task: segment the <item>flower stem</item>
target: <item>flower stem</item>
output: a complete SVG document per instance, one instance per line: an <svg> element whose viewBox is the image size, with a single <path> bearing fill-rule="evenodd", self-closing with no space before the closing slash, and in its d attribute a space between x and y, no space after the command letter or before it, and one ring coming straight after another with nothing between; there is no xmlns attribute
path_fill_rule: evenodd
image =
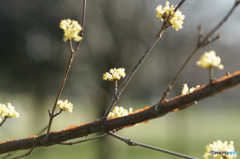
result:
<svg viewBox="0 0 240 159"><path fill-rule="evenodd" d="M111 111L119 99L120 96L126 87L128 83L129 83L133 76L137 71L141 65L147 57L151 52L154 47L161 38L164 32L169 26L171 17L173 16L179 7L183 4L185 0L181 0L180 2L174 11L174 13L168 17L168 18L163 24L160 30L152 41L149 45L147 49L139 60L137 64L134 67L131 72L125 80L114 97L112 99L105 113L102 118L103 119L105 119Z"/></svg>
<svg viewBox="0 0 240 159"><path fill-rule="evenodd" d="M72 44L72 40L69 40L69 44L70 52L71 52L70 56L65 73L62 83L60 88L55 102L51 112L49 114L50 117L48 126L47 133L46 137L48 137L51 127L53 119L56 115L54 115L54 114L58 100L59 100L65 84L67 79L68 74L70 70L72 62L73 62L74 57L80 46L82 40L79 41L76 46L75 51L73 48ZM83 0L83 5L82 22L82 31L80 32L80 36L83 37L85 24L86 10L86 0Z"/></svg>
<svg viewBox="0 0 240 159"><path fill-rule="evenodd" d="M190 159L196 159L193 157L182 154L171 151L165 149L159 148L152 146L148 145L133 141L130 139L128 139L117 134L110 131L109 134L110 135L124 142L130 146L138 146L146 148L153 150L158 151L169 154L180 157Z"/></svg>
<svg viewBox="0 0 240 159"><path fill-rule="evenodd" d="M133 76L144 61L146 58L150 53L154 47L161 37L161 36L163 32L163 31L158 33L150 44L149 46L142 56L138 62L134 67L131 72L127 77L121 86L115 94L110 103L103 117L102 118L102 119L106 118L111 111L118 100L123 91L126 87L128 83L129 83Z"/></svg>
<svg viewBox="0 0 240 159"><path fill-rule="evenodd" d="M209 67L209 75L210 85L212 83L213 79L213 67Z"/></svg>
<svg viewBox="0 0 240 159"><path fill-rule="evenodd" d="M7 117L5 116L2 122L0 124L0 128L2 126L5 121L6 121Z"/></svg>
<svg viewBox="0 0 240 159"><path fill-rule="evenodd" d="M200 48L198 47L196 47L188 58L182 66L172 81L168 86L168 87L163 94L159 102L159 104L162 103L162 102L172 89L172 88L175 84L176 82L179 78L189 62L192 58L197 52Z"/></svg>
<svg viewBox="0 0 240 159"><path fill-rule="evenodd" d="M159 109L158 107L169 93L172 89L174 85L181 75L183 71L186 67L189 62L196 53L198 50L214 41L219 38L220 38L220 35L219 35L215 38L214 39L209 41L209 40L214 32L222 26L230 16L239 3L239 2L236 1L234 5L223 19L219 24L215 27L204 37L203 37L201 28L199 25L199 32L198 43L195 49L194 50L183 65L180 69L179 71L172 81L168 86L168 87L163 94L158 104L157 105L157 109Z"/></svg>
<svg viewBox="0 0 240 159"><path fill-rule="evenodd" d="M49 114L50 117L47 131L47 135L46 135L47 137L50 131L53 119L55 117L54 112L55 112L57 103L60 98L62 92L66 82L68 74L70 70L72 62L76 53L77 52L71 52L70 57L68 62L67 67L65 71L64 77L62 83L58 92L58 94L53 107L51 112Z"/></svg>

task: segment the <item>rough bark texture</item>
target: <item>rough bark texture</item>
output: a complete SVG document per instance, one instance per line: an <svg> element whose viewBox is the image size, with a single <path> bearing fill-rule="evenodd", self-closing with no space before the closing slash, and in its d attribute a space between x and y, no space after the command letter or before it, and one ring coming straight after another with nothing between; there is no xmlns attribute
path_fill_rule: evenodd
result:
<svg viewBox="0 0 240 159"><path fill-rule="evenodd" d="M103 120L97 120L90 123L86 123L79 125L72 126L63 130L50 133L47 140L45 134L40 136L31 136L27 138L15 140L12 140L0 143L0 154L18 150L30 149L34 146L35 147L41 147L50 146L69 140L82 137L87 136L93 133L104 133L114 129L118 130L135 124L143 122L147 122L148 120L160 117L170 112L176 111L187 108L198 101L202 99L213 95L221 92L229 88L236 86L240 83L240 71L239 71L231 75L227 75L221 78L214 81L208 85L204 85L200 88L189 94L185 95L181 95L174 98L170 100L164 100L164 102L160 104L156 104L152 106L148 106L143 109L140 109L126 116L118 118Z"/></svg>

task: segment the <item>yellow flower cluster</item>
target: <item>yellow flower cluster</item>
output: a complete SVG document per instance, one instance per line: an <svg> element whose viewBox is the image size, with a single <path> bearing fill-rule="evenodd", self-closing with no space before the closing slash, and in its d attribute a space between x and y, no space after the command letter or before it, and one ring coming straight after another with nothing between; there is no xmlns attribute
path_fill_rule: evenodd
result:
<svg viewBox="0 0 240 159"><path fill-rule="evenodd" d="M215 142L215 140L213 143L206 146L206 153L203 155L204 159L208 159L211 155L213 158L214 159L226 159L224 158L231 159L235 158L238 156L235 154L211 154L214 152L233 152L234 150L234 145L233 141L230 141L229 145L227 141L226 140L223 144L223 142L219 140Z"/></svg>
<svg viewBox="0 0 240 159"><path fill-rule="evenodd" d="M165 8L164 6L163 8L162 5L157 6L156 10L157 12L157 13L156 17L162 20L162 21L166 21L170 15L172 15L176 6L171 5L171 6L170 8L169 3L167 0ZM180 29L182 29L183 21L185 17L185 15L183 15L178 9L170 20L170 23L173 28L177 31Z"/></svg>
<svg viewBox="0 0 240 159"><path fill-rule="evenodd" d="M220 68L218 69L223 69L224 67L221 63L221 59L218 55L217 57L216 54L214 50L212 50L208 52L203 53L205 54L201 56L200 60L196 62L197 65L204 68L209 68L214 66Z"/></svg>
<svg viewBox="0 0 240 159"><path fill-rule="evenodd" d="M71 112L72 114L73 104L70 104L72 103L67 101L69 100L65 100L63 103L63 100L59 100L57 103L59 108L60 109L64 111L68 110L70 114Z"/></svg>
<svg viewBox="0 0 240 159"><path fill-rule="evenodd" d="M19 117L19 113L15 110L14 106L11 105L11 103L8 103L7 106L5 104L1 104L0 102L0 116L8 118L14 117L13 116L18 118ZM1 121L1 117L0 119Z"/></svg>
<svg viewBox="0 0 240 159"><path fill-rule="evenodd" d="M117 81L121 79L121 76L123 79L126 75L125 70L125 68L117 68L119 69L114 68L112 69L110 69L110 71L103 74L103 80L108 80L114 82L112 81Z"/></svg>
<svg viewBox="0 0 240 159"><path fill-rule="evenodd" d="M182 93L182 95L185 95L193 92L195 89L200 88L200 85L197 85L195 88L193 87L189 89L187 84L183 84Z"/></svg>
<svg viewBox="0 0 240 159"><path fill-rule="evenodd" d="M110 112L108 116L109 118L116 117L120 117L128 115L130 113L132 113L133 109L131 108L130 107L128 112L128 110L123 108L124 107L120 107L116 106L112 111L113 112Z"/></svg>
<svg viewBox="0 0 240 159"><path fill-rule="evenodd" d="M82 29L82 28L78 22L73 20L68 19L66 20L61 20L60 24L59 25L60 28L63 29L64 33L64 38L62 39L66 42L67 40L74 39L75 41L79 41L82 40L82 37L78 35L79 33Z"/></svg>

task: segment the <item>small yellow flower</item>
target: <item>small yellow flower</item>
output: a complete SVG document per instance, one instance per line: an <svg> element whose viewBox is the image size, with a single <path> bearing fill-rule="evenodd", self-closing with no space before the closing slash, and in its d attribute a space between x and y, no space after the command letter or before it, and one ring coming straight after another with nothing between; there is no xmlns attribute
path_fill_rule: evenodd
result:
<svg viewBox="0 0 240 159"><path fill-rule="evenodd" d="M132 113L133 109L131 108L130 107L128 112L128 110L123 108L124 107L120 107L116 106L112 111L113 112L110 112L108 116L109 118L116 117L120 117L128 115L130 113Z"/></svg>
<svg viewBox="0 0 240 159"><path fill-rule="evenodd" d="M183 84L182 93L182 95L185 95L193 92L195 89L200 88L200 85L197 85L195 88L193 87L189 89L187 84Z"/></svg>
<svg viewBox="0 0 240 159"><path fill-rule="evenodd" d="M170 8L169 3L167 0L165 8L164 6L163 8L162 5L157 6L156 10L157 12L157 13L156 17L162 20L162 21L166 21L170 15L172 15L176 6L171 5L171 6ZM180 29L182 29L183 21L185 17L185 15L183 15L178 9L170 20L170 23L173 28L177 31Z"/></svg>
<svg viewBox="0 0 240 159"><path fill-rule="evenodd" d="M224 67L221 63L221 59L218 55L217 57L216 54L214 50L212 50L208 52L203 53L205 54L201 56L200 60L196 62L197 65L204 68L217 67L220 69L223 69Z"/></svg>
<svg viewBox="0 0 240 159"><path fill-rule="evenodd" d="M0 102L0 114L3 118L4 117L6 116L6 112L7 108L5 104L1 104Z"/></svg>
<svg viewBox="0 0 240 159"><path fill-rule="evenodd" d="M189 89L187 84L183 84L182 93L182 95L188 94Z"/></svg>
<svg viewBox="0 0 240 159"><path fill-rule="evenodd" d="M196 89L193 87L189 89L189 93L191 93Z"/></svg>
<svg viewBox="0 0 240 159"><path fill-rule="evenodd" d="M103 80L107 80L111 81L111 82L120 80L122 76L123 79L126 75L125 72L125 68L117 68L119 69L114 68L112 69L110 69L110 71L103 74Z"/></svg>
<svg viewBox="0 0 240 159"><path fill-rule="evenodd" d="M60 99L57 103L59 108L60 109L64 111L68 110L70 114L71 112L72 114L73 104L70 104L72 103L67 101L69 100L65 100L64 102L61 100Z"/></svg>
<svg viewBox="0 0 240 159"><path fill-rule="evenodd" d="M216 142L214 141L213 143L206 146L206 151L204 155L203 154L204 159L208 159L210 156L214 159L223 159L227 158L228 159L232 159L237 157L236 153L233 152L235 152L234 145L233 141L230 141L229 145L227 141L223 142L219 140L217 141ZM227 152L231 152L233 154L224 154Z"/></svg>
<svg viewBox="0 0 240 159"><path fill-rule="evenodd" d="M61 20L60 24L59 25L60 28L63 29L64 33L64 38L62 39L66 42L68 40L73 39L78 42L79 41L83 39L81 38L83 37L79 36L79 33L82 29L81 25L76 21L68 19L66 20Z"/></svg>
<svg viewBox="0 0 240 159"><path fill-rule="evenodd" d="M0 116L9 118L13 117L17 117L18 118L19 117L19 113L15 110L14 106L11 105L11 103L8 103L7 106L5 104L1 104L0 102Z"/></svg>

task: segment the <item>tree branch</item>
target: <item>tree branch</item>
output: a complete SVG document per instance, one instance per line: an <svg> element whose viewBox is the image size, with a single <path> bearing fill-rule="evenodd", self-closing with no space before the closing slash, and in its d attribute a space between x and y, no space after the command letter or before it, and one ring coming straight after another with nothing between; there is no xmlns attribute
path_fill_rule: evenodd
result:
<svg viewBox="0 0 240 159"><path fill-rule="evenodd" d="M102 118L103 119L107 117L112 110L116 103L118 102L119 98L126 87L134 75L140 67L147 57L151 52L160 39L161 39L162 35L166 29L170 26L170 20L173 16L175 13L181 6L185 1L186 0L181 0L178 5L175 9L173 14L169 16L167 20L165 21L164 22L160 30L149 45L147 49L139 60L130 73L124 81L120 88L118 90L114 95L107 109Z"/></svg>
<svg viewBox="0 0 240 159"><path fill-rule="evenodd" d="M138 110L126 116L118 118L102 120L97 120L90 123L86 123L79 125L72 126L63 130L49 133L47 140L46 138L46 134L39 136L34 136L35 138L34 147L41 147L50 146L61 143L65 141L86 136L95 133L106 133L114 129L119 130L123 128L131 126L138 123L145 122L152 119L160 117L170 112L172 112L187 108L188 107L200 100L222 92L225 90L240 84L240 71L233 74L227 75L217 80L213 80L211 84L202 86L198 89L191 93L186 95L181 95L174 98L170 100L165 100L161 103L154 105L150 107L146 107L143 109ZM18 150L31 149L33 145L33 136L24 139L12 140L0 143L0 154Z"/></svg>
<svg viewBox="0 0 240 159"><path fill-rule="evenodd" d="M152 146L148 145L133 141L130 139L125 138L115 133L111 132L109 132L110 135L126 143L127 145L132 146L138 146L146 148L153 150L158 151L172 155L180 157L187 159L196 159L196 158L182 154L167 150L160 148L159 148Z"/></svg>
<svg viewBox="0 0 240 159"><path fill-rule="evenodd" d="M212 39L211 37L213 33L217 31L217 29L218 29L225 23L239 3L237 0L235 3L228 13L218 25L214 28L205 36L203 36L202 31L201 25L199 25L198 30L198 41L197 45L193 51L187 59L176 75L172 81L168 86L166 90L164 92L159 102L159 105L162 102L172 89L175 84L182 73L184 69L185 69L189 62L197 52L198 50L211 43L215 41L221 37L221 35L219 34L215 37Z"/></svg>

